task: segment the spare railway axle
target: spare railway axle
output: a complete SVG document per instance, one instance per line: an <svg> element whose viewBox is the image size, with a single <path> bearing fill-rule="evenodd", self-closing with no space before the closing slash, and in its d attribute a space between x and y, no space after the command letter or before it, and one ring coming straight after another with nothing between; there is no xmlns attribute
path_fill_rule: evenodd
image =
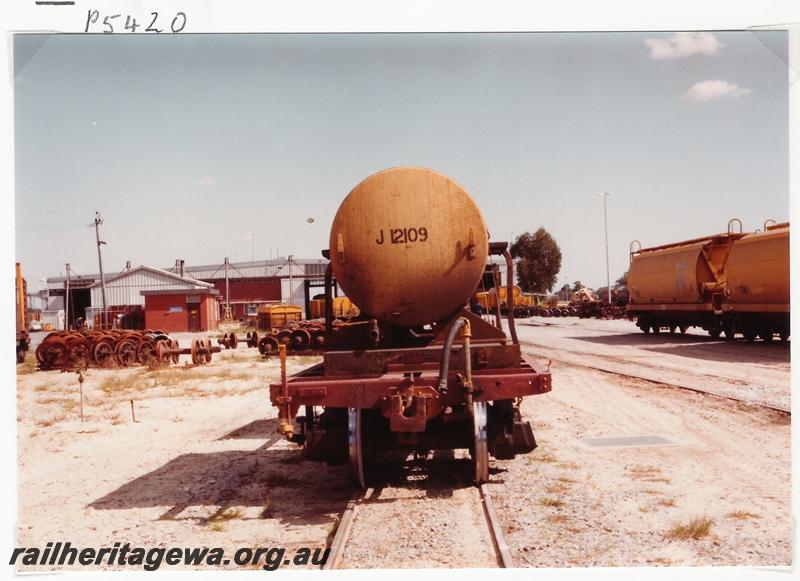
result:
<svg viewBox="0 0 800 581"><path fill-rule="evenodd" d="M135 365L145 365L152 361L158 344L170 338L161 330L149 331L115 331L59 331L48 334L37 348L35 354L39 369L44 370L56 369L69 370L84 368L91 366L100 367L123 367Z"/></svg>
<svg viewBox="0 0 800 581"><path fill-rule="evenodd" d="M159 344L156 352L158 362L163 365L169 365L170 362L177 363L180 355L190 355L193 365L200 365L211 362L213 354L221 352L222 346L212 346L210 339L193 339L189 348L181 348L177 340L173 340L168 344L166 341Z"/></svg>

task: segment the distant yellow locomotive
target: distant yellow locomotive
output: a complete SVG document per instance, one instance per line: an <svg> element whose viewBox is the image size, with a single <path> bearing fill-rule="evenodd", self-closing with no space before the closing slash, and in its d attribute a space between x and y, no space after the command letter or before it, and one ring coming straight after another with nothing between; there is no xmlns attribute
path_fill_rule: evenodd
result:
<svg viewBox="0 0 800 581"><path fill-rule="evenodd" d="M628 314L637 319L637 325L642 331L658 333L663 329L685 333L690 326L702 327L715 339L724 332L726 339L733 339L738 332L749 342L759 338L771 342L776 334L783 340L788 339L790 328L789 271L789 224L766 223L763 231L748 233L731 231L736 220L732 220L726 233L644 249L631 247L631 262L628 277L629 301Z"/></svg>

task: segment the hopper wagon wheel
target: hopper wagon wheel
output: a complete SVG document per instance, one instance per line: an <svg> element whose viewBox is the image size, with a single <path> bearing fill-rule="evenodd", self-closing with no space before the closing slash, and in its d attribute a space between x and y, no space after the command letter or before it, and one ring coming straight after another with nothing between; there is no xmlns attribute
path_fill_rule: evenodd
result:
<svg viewBox="0 0 800 581"><path fill-rule="evenodd" d="M137 349L137 359L141 365L147 365L151 358L153 357L156 350L156 344L153 340L147 339L140 342Z"/></svg>
<svg viewBox="0 0 800 581"><path fill-rule="evenodd" d="M290 345L291 349L298 351L304 351L309 348L311 341L310 333L306 329L297 328L291 332L291 340Z"/></svg>
<svg viewBox="0 0 800 581"><path fill-rule="evenodd" d="M267 356L276 354L279 350L279 346L278 341L273 337L268 335L261 338L258 343L258 349L262 356Z"/></svg>
<svg viewBox="0 0 800 581"><path fill-rule="evenodd" d="M675 325L671 325L669 328L670 335L671 334L675 334L677 329L677 326Z"/></svg>
<svg viewBox="0 0 800 581"><path fill-rule="evenodd" d="M722 326L726 341L734 340L735 336L735 327L733 321L725 321Z"/></svg>
<svg viewBox="0 0 800 581"><path fill-rule="evenodd" d="M132 338L126 338L119 341L114 350L114 354L117 362L120 366L124 367L133 365L138 362L137 357L137 344Z"/></svg>
<svg viewBox="0 0 800 581"><path fill-rule="evenodd" d="M722 330L719 326L715 326L708 330L709 335L714 339L719 339L719 338L721 334Z"/></svg>
<svg viewBox="0 0 800 581"><path fill-rule="evenodd" d="M354 483L362 489L366 489L365 464L365 460L362 429L364 411L357 408L348 408L348 449L350 474Z"/></svg>
<svg viewBox="0 0 800 581"><path fill-rule="evenodd" d="M653 334L660 334L661 329L659 324L658 323L656 324L651 325L651 327Z"/></svg>
<svg viewBox="0 0 800 581"><path fill-rule="evenodd" d="M487 434L487 403L482 401L480 402L473 402L472 406L473 426L473 435L474 439L472 452L472 456L475 472L475 483L479 485L489 480L489 458Z"/></svg>
<svg viewBox="0 0 800 581"><path fill-rule="evenodd" d="M681 334L684 335L686 334L687 330L688 327L685 325L680 325L679 328Z"/></svg>
<svg viewBox="0 0 800 581"><path fill-rule="evenodd" d="M111 367L115 364L114 353L114 349L111 342L105 339L95 343L92 355L94 360L99 367Z"/></svg>
<svg viewBox="0 0 800 581"><path fill-rule="evenodd" d="M232 349L236 349L238 346L238 338L236 334L232 332L231 332L228 337L228 343L230 347L228 348Z"/></svg>
<svg viewBox="0 0 800 581"><path fill-rule="evenodd" d="M770 324L765 324L760 327L758 333L760 337L764 342L769 343L773 342L773 330Z"/></svg>

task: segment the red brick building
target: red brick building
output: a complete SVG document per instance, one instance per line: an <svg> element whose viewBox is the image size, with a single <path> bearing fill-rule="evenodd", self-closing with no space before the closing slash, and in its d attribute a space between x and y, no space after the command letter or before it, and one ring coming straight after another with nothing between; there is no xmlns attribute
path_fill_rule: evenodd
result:
<svg viewBox="0 0 800 581"><path fill-rule="evenodd" d="M144 296L145 306L145 327L154 330L159 329L167 332L200 331L211 331L217 327L219 307L218 303L219 291L213 288L199 288L188 290L183 289L162 291L158 290L140 292Z"/></svg>

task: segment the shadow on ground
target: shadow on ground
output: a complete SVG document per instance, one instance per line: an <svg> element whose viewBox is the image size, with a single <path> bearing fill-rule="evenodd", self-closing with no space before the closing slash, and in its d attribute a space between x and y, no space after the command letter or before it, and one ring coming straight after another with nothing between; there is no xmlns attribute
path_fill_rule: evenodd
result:
<svg viewBox="0 0 800 581"><path fill-rule="evenodd" d="M334 467L302 459L299 450L272 450L265 445L255 450L184 454L177 457L155 470L138 477L91 503L88 507L99 510L121 510L170 506L158 520L207 520L214 517L202 518L181 516L182 512L190 507L205 506L219 507L214 514L220 514L230 507L258 507L263 509L256 518L277 519L283 523L304 525L330 522L331 515L342 511L352 493L346 467Z"/></svg>
<svg viewBox="0 0 800 581"><path fill-rule="evenodd" d="M272 419L263 419L255 420L228 433L220 437L218 440L241 439L263 439L267 440L264 446L269 446L282 437L278 433L278 420L274 418Z"/></svg>
<svg viewBox="0 0 800 581"><path fill-rule="evenodd" d="M248 518L276 519L285 525L310 525L330 522L332 514L341 514L354 491L346 466L329 466L325 463L305 460L299 450L270 450L277 420L255 420L218 439L268 439L259 449L182 454L157 469L134 479L89 504L89 508L100 510L123 510L158 507L169 507L157 520L191 520L206 522L223 513L230 507L257 507L263 510ZM437 452L425 459L416 459L403 453L386 454L371 468L369 485L375 489L367 502L390 502L380 498L382 488L389 487L410 487L424 490L428 498L448 498L455 489L473 486L474 466L469 458L454 458L452 451ZM181 514L191 507L214 507L214 512L200 517ZM499 483L498 476L504 469L492 469L491 480Z"/></svg>
<svg viewBox="0 0 800 581"><path fill-rule="evenodd" d="M727 341L694 335L667 334L653 335L617 335L573 337L571 339L597 344L641 347L647 351L710 361L761 364L790 363L790 350L789 343L774 342L766 343L759 341L750 344L743 340Z"/></svg>

